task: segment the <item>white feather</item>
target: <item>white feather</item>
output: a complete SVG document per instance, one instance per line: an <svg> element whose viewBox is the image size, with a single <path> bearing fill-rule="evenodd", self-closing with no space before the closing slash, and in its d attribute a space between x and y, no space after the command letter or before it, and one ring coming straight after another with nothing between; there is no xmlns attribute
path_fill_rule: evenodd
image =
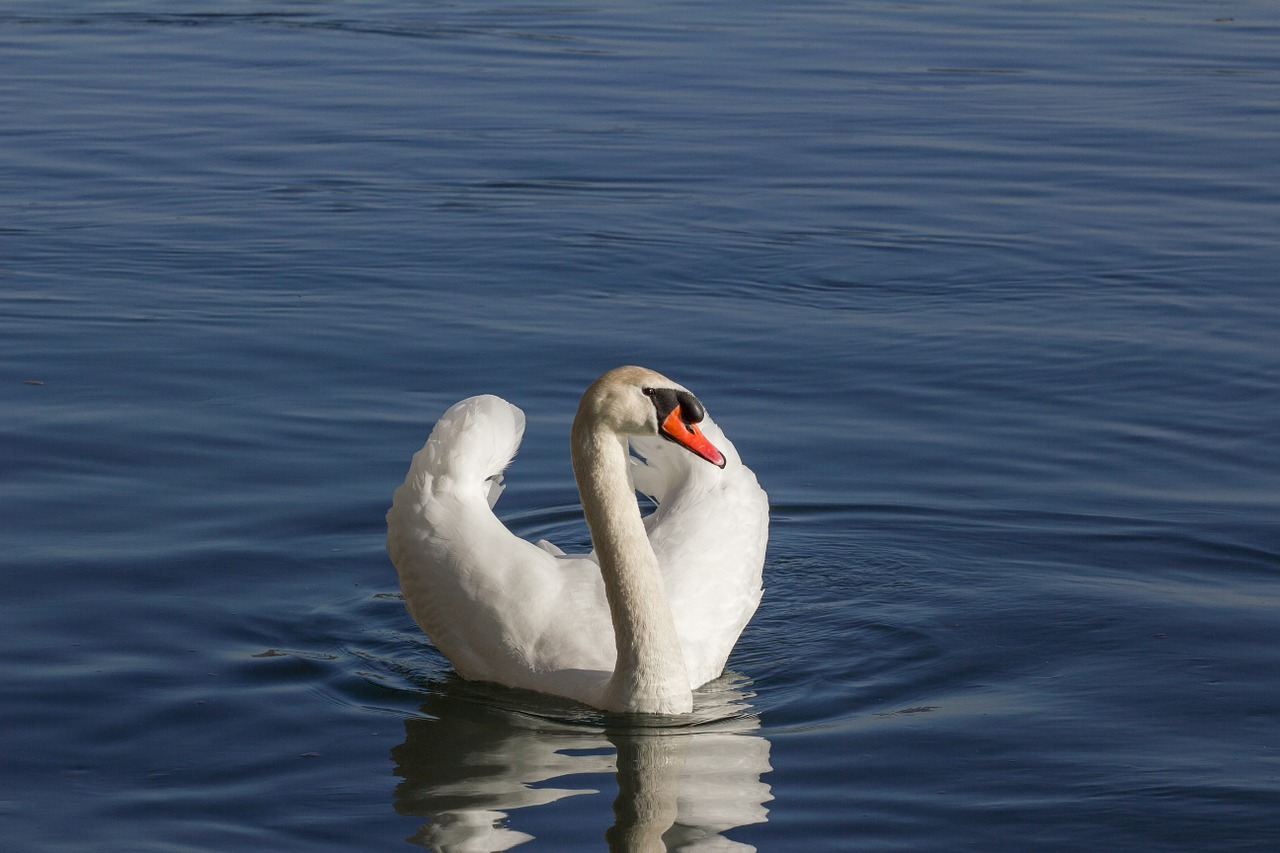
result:
<svg viewBox="0 0 1280 853"><path fill-rule="evenodd" d="M568 556L550 542L530 543L512 534L491 510L501 490L501 475L516 453L526 423L522 411L499 398L487 395L466 399L447 410L414 460L387 513L389 554L399 573L402 591L413 618L463 677L565 696L599 707L616 660L614 632L600 569L592 554ZM635 487L659 503L646 522L649 541L658 562L691 690L720 675L735 642L760 602L768 520L767 497L720 429L708 417L698 426L727 459L723 470L660 438L633 437Z"/></svg>

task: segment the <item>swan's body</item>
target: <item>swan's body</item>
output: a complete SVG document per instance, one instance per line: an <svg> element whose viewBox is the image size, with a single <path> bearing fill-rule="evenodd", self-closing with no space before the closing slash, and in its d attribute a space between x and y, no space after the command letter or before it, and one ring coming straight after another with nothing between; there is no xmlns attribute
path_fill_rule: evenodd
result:
<svg viewBox="0 0 1280 853"><path fill-rule="evenodd" d="M768 521L767 497L728 441L686 389L651 371L627 366L606 373L585 391L571 432L571 456L595 550L591 555L569 556L544 541L536 545L512 535L491 510L501 491L500 473L512 460L524 431L523 412L495 396L472 397L455 405L441 418L395 494L388 516L388 547L409 611L462 677L568 697L604 710L679 713L691 710L693 689L720 675L733 645L759 603ZM642 520L634 491L656 499L658 510ZM628 441L640 458L628 454Z"/></svg>

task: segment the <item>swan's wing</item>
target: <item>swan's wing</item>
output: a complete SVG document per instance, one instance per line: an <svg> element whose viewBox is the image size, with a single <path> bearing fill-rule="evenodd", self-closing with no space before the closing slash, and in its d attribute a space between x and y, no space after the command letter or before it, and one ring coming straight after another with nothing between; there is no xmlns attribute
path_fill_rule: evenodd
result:
<svg viewBox="0 0 1280 853"><path fill-rule="evenodd" d="M633 438L633 448L644 459L631 466L636 489L656 500L659 506L647 520L650 540L661 568L693 688L719 676L739 635L756 610L762 595L762 574L768 531L768 501L753 472L742 463L736 449L709 416L698 425L707 437L727 458L723 471L672 443L661 439Z"/></svg>
<svg viewBox="0 0 1280 853"><path fill-rule="evenodd" d="M588 558L558 556L512 534L493 513L490 502L498 496L501 474L514 456L523 433L524 415L518 408L494 396L480 396L457 403L440 419L424 447L416 454L403 484L395 491L388 515L387 549L398 572L405 601L415 621L463 677L565 695L585 701L613 669L615 650L599 568Z"/></svg>

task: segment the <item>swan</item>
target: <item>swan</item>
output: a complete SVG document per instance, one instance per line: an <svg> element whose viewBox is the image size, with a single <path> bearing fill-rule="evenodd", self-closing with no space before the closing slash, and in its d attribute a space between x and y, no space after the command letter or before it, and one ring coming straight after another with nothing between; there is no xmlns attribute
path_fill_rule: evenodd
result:
<svg viewBox="0 0 1280 853"><path fill-rule="evenodd" d="M525 426L524 412L496 395L470 397L447 409L414 459L387 512L387 545L409 613L461 677L569 698L604 711L679 714L692 711L692 690L721 675L731 649L760 602L768 523L767 495L697 398L684 387L649 369L625 365L602 374L583 393L570 432L571 461L594 551L572 556L546 541L531 543L512 534L491 510L503 489L502 474L516 453ZM642 518L636 491L656 501L656 510Z"/></svg>

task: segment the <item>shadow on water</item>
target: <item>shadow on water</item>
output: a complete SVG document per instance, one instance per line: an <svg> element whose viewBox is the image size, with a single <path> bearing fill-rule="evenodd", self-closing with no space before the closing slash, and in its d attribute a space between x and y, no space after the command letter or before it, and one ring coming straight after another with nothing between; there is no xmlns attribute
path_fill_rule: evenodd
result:
<svg viewBox="0 0 1280 853"><path fill-rule="evenodd" d="M428 819L410 841L432 850L506 850L535 836L509 825L511 812L545 806L566 798L601 793L581 785L587 775L616 780L613 824L605 834L609 851L661 851L713 844L717 850L754 850L722 836L733 828L765 821L771 790L761 777L770 770L770 743L759 734L760 720L751 712L742 680L728 676L699 691L693 723L680 718L625 717L605 715L545 697L469 683L453 677L436 684L421 708L422 717L405 720L405 740L391 752L400 781L394 793L397 812Z"/></svg>

